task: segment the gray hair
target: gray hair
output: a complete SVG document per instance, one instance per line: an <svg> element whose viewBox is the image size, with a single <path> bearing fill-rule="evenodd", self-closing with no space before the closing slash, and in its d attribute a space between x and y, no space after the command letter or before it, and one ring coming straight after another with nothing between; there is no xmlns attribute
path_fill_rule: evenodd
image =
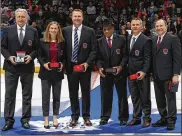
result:
<svg viewBox="0 0 182 136"><path fill-rule="evenodd" d="M19 8L15 10L15 17L17 13L20 12L25 12L27 17L28 17L28 13L26 9Z"/></svg>

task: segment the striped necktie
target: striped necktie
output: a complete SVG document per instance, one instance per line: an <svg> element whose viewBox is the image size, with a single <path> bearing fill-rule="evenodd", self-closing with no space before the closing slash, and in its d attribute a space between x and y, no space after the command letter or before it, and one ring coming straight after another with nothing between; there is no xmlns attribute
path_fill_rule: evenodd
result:
<svg viewBox="0 0 182 136"><path fill-rule="evenodd" d="M73 52L72 57L73 62L77 62L78 52L78 33L77 32L78 28L75 28L74 33L74 48Z"/></svg>

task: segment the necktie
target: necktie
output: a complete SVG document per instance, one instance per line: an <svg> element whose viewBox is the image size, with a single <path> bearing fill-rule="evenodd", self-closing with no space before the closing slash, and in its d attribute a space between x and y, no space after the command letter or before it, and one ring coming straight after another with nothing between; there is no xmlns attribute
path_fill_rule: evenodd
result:
<svg viewBox="0 0 182 136"><path fill-rule="evenodd" d="M74 33L74 48L72 58L73 62L77 62L78 48L78 36L77 32L78 28L75 28Z"/></svg>
<svg viewBox="0 0 182 136"><path fill-rule="evenodd" d="M20 45L22 45L23 39L24 38L23 35L23 28L22 27L19 29L20 31L19 37Z"/></svg>
<svg viewBox="0 0 182 136"><path fill-rule="evenodd" d="M159 49L160 48L161 38L160 36L158 39L157 45L157 49Z"/></svg>
<svg viewBox="0 0 182 136"><path fill-rule="evenodd" d="M132 39L131 47L130 48L130 52L132 50L133 46L135 43L136 38L134 36Z"/></svg>
<svg viewBox="0 0 182 136"><path fill-rule="evenodd" d="M110 49L112 46L110 36L108 39L108 45Z"/></svg>

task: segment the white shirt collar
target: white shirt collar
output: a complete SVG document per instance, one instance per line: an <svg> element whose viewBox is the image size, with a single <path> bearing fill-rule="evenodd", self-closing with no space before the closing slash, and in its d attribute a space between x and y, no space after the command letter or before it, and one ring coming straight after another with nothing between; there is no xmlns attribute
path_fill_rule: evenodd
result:
<svg viewBox="0 0 182 136"><path fill-rule="evenodd" d="M161 42L163 38L166 33L166 32L161 36L158 35L158 38L161 37Z"/></svg>
<svg viewBox="0 0 182 136"><path fill-rule="evenodd" d="M82 27L82 24L79 26L77 31L81 31ZM73 25L72 30L75 30L76 27Z"/></svg>
<svg viewBox="0 0 182 136"><path fill-rule="evenodd" d="M110 38L111 41L113 38L113 33ZM107 39L108 41L108 37L106 37Z"/></svg>
<svg viewBox="0 0 182 136"><path fill-rule="evenodd" d="M25 32L26 26L26 25L25 25L22 27ZM17 25L17 29L20 30L21 27Z"/></svg>
<svg viewBox="0 0 182 136"><path fill-rule="evenodd" d="M133 34L131 39L133 39L133 37L135 37L135 41L136 41L138 37L139 37L142 32L139 33L139 34L135 36Z"/></svg>

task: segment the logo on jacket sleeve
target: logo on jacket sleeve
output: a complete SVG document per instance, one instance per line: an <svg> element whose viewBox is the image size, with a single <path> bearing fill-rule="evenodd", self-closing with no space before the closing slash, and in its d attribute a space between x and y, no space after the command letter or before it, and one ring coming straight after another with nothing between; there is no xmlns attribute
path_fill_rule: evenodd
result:
<svg viewBox="0 0 182 136"><path fill-rule="evenodd" d="M166 54L164 55L168 54L168 49L164 48L166 49L163 49L163 54Z"/></svg>
<svg viewBox="0 0 182 136"><path fill-rule="evenodd" d="M28 40L28 45L31 46L32 46L32 40Z"/></svg>
<svg viewBox="0 0 182 136"><path fill-rule="evenodd" d="M139 56L139 52L140 54L139 50L135 50L135 56Z"/></svg>
<svg viewBox="0 0 182 136"><path fill-rule="evenodd" d="M83 43L83 48L86 49L87 47L87 43Z"/></svg>
<svg viewBox="0 0 182 136"><path fill-rule="evenodd" d="M118 54L120 54L120 49L116 49L116 54L120 55Z"/></svg>

